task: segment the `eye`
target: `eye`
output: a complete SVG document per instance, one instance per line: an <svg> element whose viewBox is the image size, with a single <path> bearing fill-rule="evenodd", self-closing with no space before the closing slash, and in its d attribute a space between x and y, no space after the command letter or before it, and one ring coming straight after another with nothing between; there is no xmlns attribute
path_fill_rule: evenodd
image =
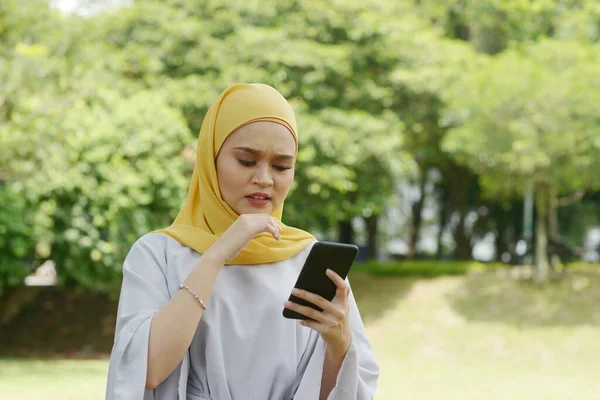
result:
<svg viewBox="0 0 600 400"><path fill-rule="evenodd" d="M252 166L256 164L256 161L251 160L239 159L238 158L239 163L243 165L248 167Z"/></svg>
<svg viewBox="0 0 600 400"><path fill-rule="evenodd" d="M292 168L288 166L278 165L273 165L273 169L274 168L279 171L283 171L291 169Z"/></svg>

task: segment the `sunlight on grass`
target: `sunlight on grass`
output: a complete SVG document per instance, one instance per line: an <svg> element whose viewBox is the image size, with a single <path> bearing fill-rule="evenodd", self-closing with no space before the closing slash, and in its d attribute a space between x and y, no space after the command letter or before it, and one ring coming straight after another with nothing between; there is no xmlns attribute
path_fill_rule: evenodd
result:
<svg viewBox="0 0 600 400"><path fill-rule="evenodd" d="M382 371L377 400L469 400L473 399L502 400L597 400L600 392L600 340L600 277L573 275L544 289L510 279L497 273L473 274L467 276L426 279L372 276L356 273L351 276L352 287ZM108 361L49 361L0 359L0 399L47 400L79 399L84 400L103 399Z"/></svg>
<svg viewBox="0 0 600 400"><path fill-rule="evenodd" d="M600 278L596 277L585 285L575 276L540 290L529 284L490 274L474 274L468 277L447 277L428 280L395 278L399 288L410 286L409 293L402 290L397 301L387 300L396 305L382 313L382 317L367 322L366 327L382 369L377 399L391 400L398 399L447 399L530 400L597 399L600 392L599 368L600 350ZM378 280L372 277L364 277L365 282L353 286L359 304L380 293ZM387 278L384 286L389 286L391 278Z"/></svg>
<svg viewBox="0 0 600 400"><path fill-rule="evenodd" d="M108 360L30 360L0 359L0 399L12 399L27 400L31 399L58 400L96 400L104 399L106 376L108 369Z"/></svg>

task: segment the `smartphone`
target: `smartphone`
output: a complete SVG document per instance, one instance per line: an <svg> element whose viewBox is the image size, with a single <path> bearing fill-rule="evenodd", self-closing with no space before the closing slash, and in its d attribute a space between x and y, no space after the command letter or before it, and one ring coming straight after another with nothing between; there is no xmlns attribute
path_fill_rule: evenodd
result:
<svg viewBox="0 0 600 400"><path fill-rule="evenodd" d="M300 289L317 294L330 301L335 297L336 289L336 285L326 274L326 270L330 269L336 272L342 279L346 279L352 265L358 253L358 247L354 245L322 241L318 241L313 246L308 256L298 277L294 287ZM316 310L323 311L320 307L291 294L288 300L298 304L311 307ZM283 316L290 319L299 319L308 320L310 318L284 307Z"/></svg>

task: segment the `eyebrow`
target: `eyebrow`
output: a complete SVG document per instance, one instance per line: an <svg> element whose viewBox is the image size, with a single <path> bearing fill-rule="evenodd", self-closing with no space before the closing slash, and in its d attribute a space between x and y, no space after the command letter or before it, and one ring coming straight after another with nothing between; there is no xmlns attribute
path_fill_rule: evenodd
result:
<svg viewBox="0 0 600 400"><path fill-rule="evenodd" d="M234 149L236 150L240 150L255 155L262 155L263 153L262 151L255 149L247 147L236 147ZM276 158L284 160L293 160L295 157L291 155L279 153L275 155Z"/></svg>

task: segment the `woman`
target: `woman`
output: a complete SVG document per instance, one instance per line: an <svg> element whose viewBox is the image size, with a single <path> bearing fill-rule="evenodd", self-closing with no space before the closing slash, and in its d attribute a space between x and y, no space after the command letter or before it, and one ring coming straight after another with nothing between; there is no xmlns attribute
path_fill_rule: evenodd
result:
<svg viewBox="0 0 600 400"><path fill-rule="evenodd" d="M348 283L330 270L328 275L338 287L335 297L331 302L310 293L293 293L323 308L322 312L286 302L315 239L312 235L281 223L283 204L293 181L298 141L295 117L289 104L274 88L262 84L238 84L226 89L211 106L203 122L198 142L197 159L186 202L171 227L142 236L132 247L124 263L114 347L111 354L106 399L265 400L370 399L374 396L379 370ZM310 317L310 322L285 319L281 313L284 306Z"/></svg>

